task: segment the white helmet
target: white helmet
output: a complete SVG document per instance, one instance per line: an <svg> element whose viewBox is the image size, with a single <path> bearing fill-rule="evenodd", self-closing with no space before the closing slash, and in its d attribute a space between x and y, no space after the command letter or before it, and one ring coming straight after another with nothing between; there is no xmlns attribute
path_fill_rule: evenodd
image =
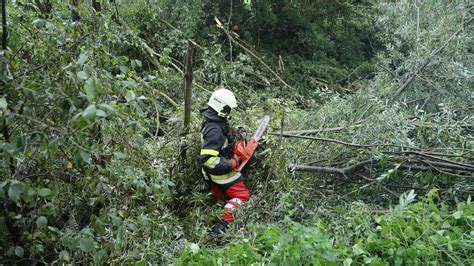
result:
<svg viewBox="0 0 474 266"><path fill-rule="evenodd" d="M210 107L217 112L218 116L224 117L228 117L232 108L236 108L237 104L236 99L234 95L230 90L223 88L222 88L213 92L208 102L208 106Z"/></svg>

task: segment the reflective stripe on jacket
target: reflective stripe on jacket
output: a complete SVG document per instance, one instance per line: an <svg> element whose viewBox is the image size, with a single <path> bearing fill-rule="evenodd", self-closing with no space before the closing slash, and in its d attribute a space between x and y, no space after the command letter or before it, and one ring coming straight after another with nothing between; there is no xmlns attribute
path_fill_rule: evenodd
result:
<svg viewBox="0 0 474 266"><path fill-rule="evenodd" d="M206 180L210 180L215 183L221 185L229 185L241 180L241 174L232 170L231 155L230 148L228 145L228 139L227 137L229 130L227 122L224 118L218 117L216 113L211 109L207 108L203 113L204 117L201 131L202 135L202 144L199 159L202 166L202 172Z"/></svg>

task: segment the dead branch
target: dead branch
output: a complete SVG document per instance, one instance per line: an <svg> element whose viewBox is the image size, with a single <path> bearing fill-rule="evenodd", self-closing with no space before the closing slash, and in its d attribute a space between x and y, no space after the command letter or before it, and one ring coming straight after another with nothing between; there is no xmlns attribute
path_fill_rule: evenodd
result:
<svg viewBox="0 0 474 266"><path fill-rule="evenodd" d="M435 170L443 174L459 177L466 177L466 176L453 173L450 173L452 172L442 170L437 167L430 162L425 160L421 160L420 158L420 161L427 164L433 168Z"/></svg>
<svg viewBox="0 0 474 266"><path fill-rule="evenodd" d="M363 161L354 165L342 168L329 167L325 166L316 166L300 165L292 164L288 167L296 171L313 172L331 173L340 174L344 174L342 175L353 173L359 170L367 164L376 163L376 160L369 160Z"/></svg>
<svg viewBox="0 0 474 266"><path fill-rule="evenodd" d="M434 58L437 55L443 50L444 50L449 43L458 35L466 29L466 26L470 24L474 19L474 17L472 17L464 23L463 24L451 37L447 39L443 45L431 53L430 55L418 69L411 75L397 91L392 98L396 97L402 93L411 83L418 75Z"/></svg>
<svg viewBox="0 0 474 266"><path fill-rule="evenodd" d="M353 147L362 148L378 147L383 146L387 146L403 148L412 149L418 149L416 148L412 148L399 145L391 144L370 144L372 145L364 144L359 144L346 142L334 139L318 137L307 136L301 135L286 134L282 134L283 137L291 138L295 138L306 139L322 141L335 143ZM275 133L267 133L270 135L278 135Z"/></svg>
<svg viewBox="0 0 474 266"><path fill-rule="evenodd" d="M426 165L420 165L410 159L404 161L400 164L400 168L407 169L409 170L414 169L422 171L430 171L434 170L443 173L453 175L460 177L470 177L474 171L474 169L472 168L450 163L428 160L424 160L418 159L418 161ZM317 172L333 174L338 174L345 175L354 173L361 169L368 164L377 165L379 161L374 159L370 159L353 165L341 168L334 167L328 166L320 166L302 165L292 164L288 167L296 171L311 172ZM389 161L396 162L400 162L400 160L396 158L389 158ZM455 173L458 172L466 173L469 175L462 175Z"/></svg>
<svg viewBox="0 0 474 266"><path fill-rule="evenodd" d="M465 172L472 173L474 172L474 168L462 166L455 164L448 163L444 162L440 162L429 160L420 160L432 166L442 168L453 170L457 170Z"/></svg>
<svg viewBox="0 0 474 266"><path fill-rule="evenodd" d="M356 127L360 127L362 125L351 125L353 126L343 127L328 128L318 129L314 129L298 130L284 131L283 134L312 134L324 132L337 132L342 131L347 129ZM273 134L277 134L279 133L275 133Z"/></svg>
<svg viewBox="0 0 474 266"><path fill-rule="evenodd" d="M473 169L474 171L474 165L472 165L465 163L451 160L435 156L431 155L430 154L416 151L403 151L399 153L401 153L418 155L419 156L445 162L445 163L449 163L449 164L462 166Z"/></svg>

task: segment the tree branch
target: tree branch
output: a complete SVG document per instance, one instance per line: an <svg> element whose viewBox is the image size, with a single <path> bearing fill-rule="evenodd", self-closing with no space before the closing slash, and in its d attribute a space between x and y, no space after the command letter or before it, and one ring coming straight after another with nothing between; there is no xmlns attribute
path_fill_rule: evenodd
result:
<svg viewBox="0 0 474 266"><path fill-rule="evenodd" d="M351 125L353 126L343 127L328 128L318 129L314 129L298 130L284 131L283 134L313 134L323 132L337 132L342 131L349 128L359 127L362 125ZM279 133L276 133L272 132L269 134L279 135Z"/></svg>
<svg viewBox="0 0 474 266"><path fill-rule="evenodd" d="M377 162L376 160L371 159L369 160L363 161L354 165L342 168L329 167L323 166L312 166L302 165L290 164L290 169L292 169L296 171L313 172L333 173L336 174L344 174L342 175L353 173L365 166L365 165Z"/></svg>

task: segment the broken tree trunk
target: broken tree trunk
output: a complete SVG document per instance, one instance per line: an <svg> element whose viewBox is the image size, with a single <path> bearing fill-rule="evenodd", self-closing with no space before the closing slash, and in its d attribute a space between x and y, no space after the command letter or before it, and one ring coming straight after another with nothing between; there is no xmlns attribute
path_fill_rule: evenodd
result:
<svg viewBox="0 0 474 266"><path fill-rule="evenodd" d="M186 136L188 134L189 130L191 115L191 109L192 83L193 77L192 62L193 52L194 48L192 43L188 41L188 47L185 62L184 85L184 125L182 136ZM186 159L187 149L186 145L184 142L181 148L181 158L184 164Z"/></svg>
<svg viewBox="0 0 474 266"><path fill-rule="evenodd" d="M191 115L191 98L192 92L191 88L192 84L193 76L192 62L193 52L194 48L192 43L188 41L188 48L185 63L185 72L184 77L185 81L184 100L185 98L184 111L184 134L187 134L189 130L190 119Z"/></svg>
<svg viewBox="0 0 474 266"><path fill-rule="evenodd" d="M7 49L8 31L6 15L6 10L7 0L1 0L2 2L2 41L2 49L5 50Z"/></svg>

